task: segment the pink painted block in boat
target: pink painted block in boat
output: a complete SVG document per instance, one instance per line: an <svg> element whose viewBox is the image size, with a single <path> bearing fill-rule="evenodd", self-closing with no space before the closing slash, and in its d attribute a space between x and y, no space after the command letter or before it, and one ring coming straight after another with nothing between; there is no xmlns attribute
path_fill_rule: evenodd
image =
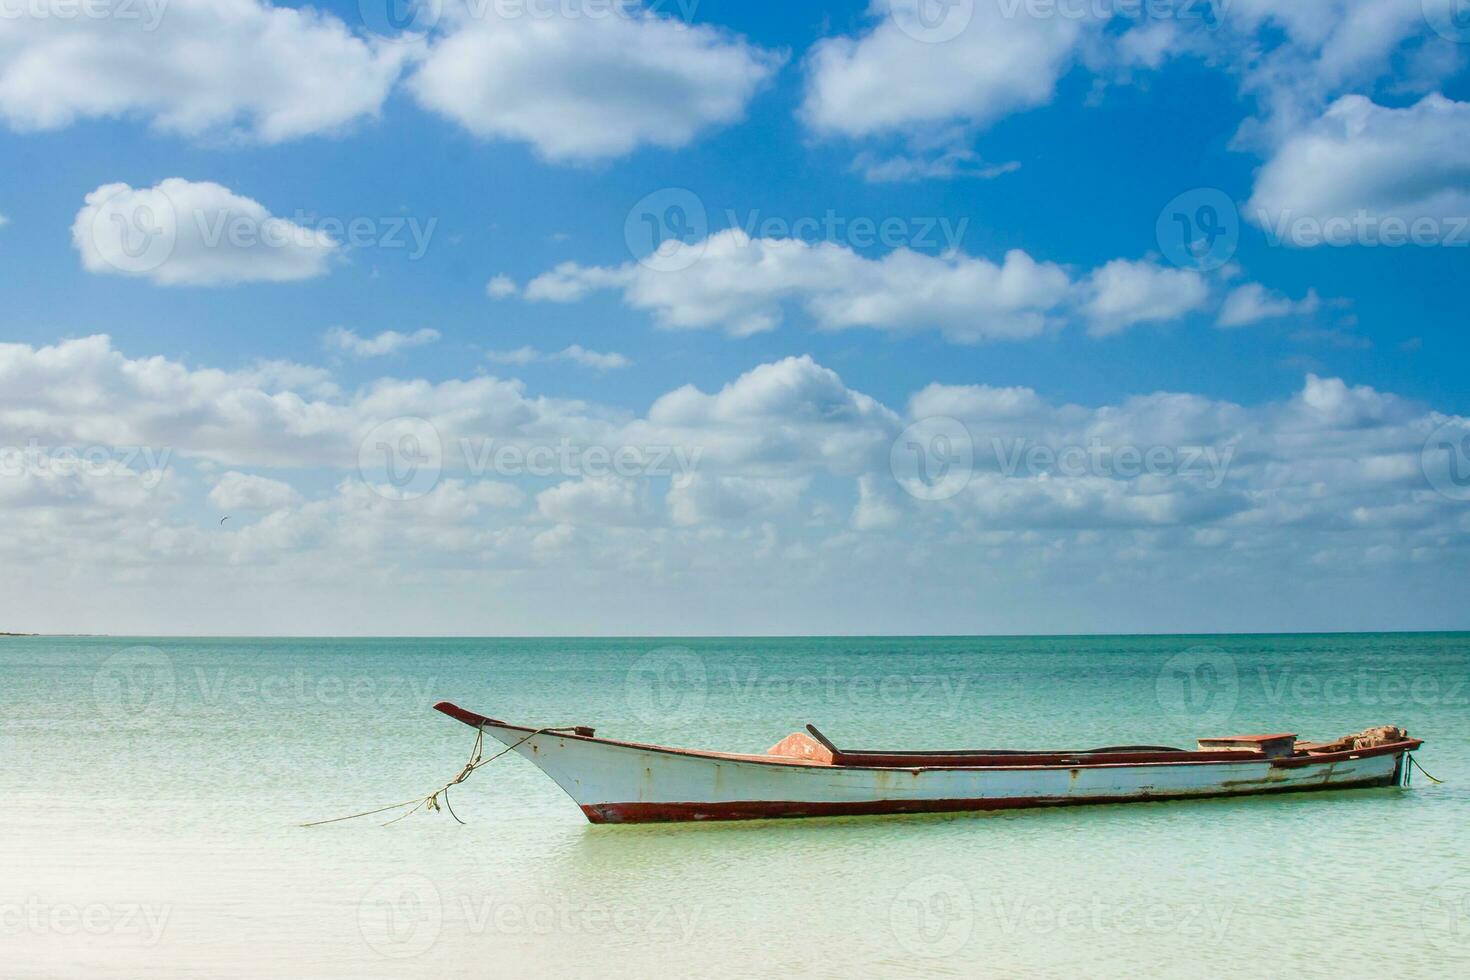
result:
<svg viewBox="0 0 1470 980"><path fill-rule="evenodd" d="M1291 756L1295 750L1296 734L1265 734L1255 735L1203 738L1198 739L1198 747L1201 751L1231 749L1261 753L1270 758L1278 758Z"/></svg>

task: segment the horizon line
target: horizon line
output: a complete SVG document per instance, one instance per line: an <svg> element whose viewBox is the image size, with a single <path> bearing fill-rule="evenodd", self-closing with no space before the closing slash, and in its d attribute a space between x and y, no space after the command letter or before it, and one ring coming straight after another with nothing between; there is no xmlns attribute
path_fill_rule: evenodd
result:
<svg viewBox="0 0 1470 980"><path fill-rule="evenodd" d="M1355 630L1271 630L1183 632L1159 631L1028 633L942 633L920 634L892 633L782 633L600 634L313 634L269 633L255 634L233 633L86 633L0 632L0 638L149 639L279 639L324 640L697 640L724 639L1011 639L1069 638L1316 636L1470 634L1468 627Z"/></svg>

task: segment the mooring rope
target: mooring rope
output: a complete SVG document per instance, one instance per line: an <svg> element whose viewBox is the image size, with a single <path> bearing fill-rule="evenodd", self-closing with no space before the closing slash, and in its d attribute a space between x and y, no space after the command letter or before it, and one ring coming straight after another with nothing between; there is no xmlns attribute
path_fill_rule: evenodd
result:
<svg viewBox="0 0 1470 980"><path fill-rule="evenodd" d="M448 793L451 788L464 782L478 769L501 758L538 735L546 733L566 733L575 731L575 726L549 727L538 729L489 758L483 758L484 728L480 725L468 760L461 772L442 787L429 795L346 816L302 824L301 828L310 828L357 819L408 807L412 808L388 821L382 826L389 826L423 809L433 812L440 812L439 797L443 797L444 807L459 824L464 824L450 806Z"/></svg>
<svg viewBox="0 0 1470 980"><path fill-rule="evenodd" d="M1436 784L1443 784L1444 780L1438 779L1429 773L1417 762L1412 753L1408 753L1408 758L1411 764L1422 774Z"/></svg>

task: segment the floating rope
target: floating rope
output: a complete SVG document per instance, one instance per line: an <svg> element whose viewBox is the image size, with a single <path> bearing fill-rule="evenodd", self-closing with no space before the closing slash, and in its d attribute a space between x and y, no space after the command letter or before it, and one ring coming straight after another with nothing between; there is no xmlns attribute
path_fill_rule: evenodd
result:
<svg viewBox="0 0 1470 980"><path fill-rule="evenodd" d="M1413 766L1419 770L1419 772L1436 784L1442 784L1444 781L1435 777L1427 772L1417 761L1414 757L1412 753L1407 756Z"/></svg>
<svg viewBox="0 0 1470 980"><path fill-rule="evenodd" d="M303 824L301 828L310 828L357 819L409 807L407 811L381 825L388 826L421 810L438 813L441 809L439 797L443 796L443 807L461 826L465 823L455 813L449 803L449 790L467 780L476 770L501 758L538 735L546 733L569 733L575 731L575 726L550 727L538 729L489 758L483 758L484 731L482 726L477 729L476 737L468 760L461 772L438 790L425 796L351 815Z"/></svg>

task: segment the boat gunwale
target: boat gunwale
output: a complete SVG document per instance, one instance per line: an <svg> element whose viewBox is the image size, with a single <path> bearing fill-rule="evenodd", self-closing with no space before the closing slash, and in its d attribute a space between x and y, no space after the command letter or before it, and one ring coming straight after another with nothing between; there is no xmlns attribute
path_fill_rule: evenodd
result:
<svg viewBox="0 0 1470 980"><path fill-rule="evenodd" d="M1172 759L1157 753L1144 755L1136 761L1116 762L1092 762L1072 761L1064 763L1011 765L873 766L822 763L800 759L683 748L581 735L562 729L553 731L512 724L475 713L450 702L439 702L434 709L472 728L497 728L530 736L545 734L556 738L600 744L639 751L748 764L829 771L895 772L992 771L1066 771L1079 769L1134 768L1148 766L1211 766L1249 764L1265 764L1279 768L1297 768L1416 751L1424 742L1419 738L1362 749L1353 749L1315 755L1275 757L1237 752L1229 753L1235 758L1189 758L1200 753L1171 753ZM934 752L941 755L957 753Z"/></svg>

